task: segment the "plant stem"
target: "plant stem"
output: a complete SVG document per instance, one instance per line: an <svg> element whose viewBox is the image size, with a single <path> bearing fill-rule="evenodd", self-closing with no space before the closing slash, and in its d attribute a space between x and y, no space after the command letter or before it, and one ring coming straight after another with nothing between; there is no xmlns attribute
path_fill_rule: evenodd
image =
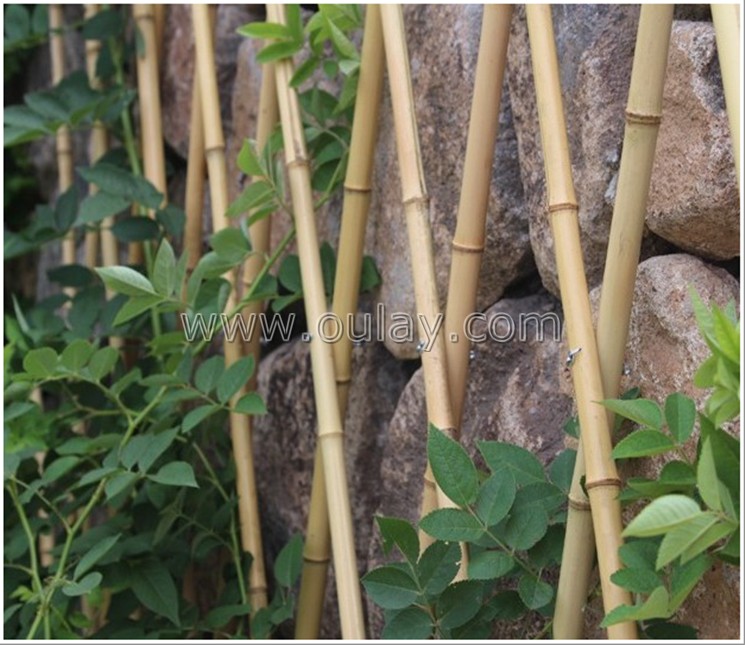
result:
<svg viewBox="0 0 745 645"><path fill-rule="evenodd" d="M15 479L11 479L9 483L6 487L10 495L12 500L28 542L31 568L30 567L32 583L38 593L41 594L43 587L39 572L39 563L36 548L36 542L27 517L18 497L18 493Z"/></svg>

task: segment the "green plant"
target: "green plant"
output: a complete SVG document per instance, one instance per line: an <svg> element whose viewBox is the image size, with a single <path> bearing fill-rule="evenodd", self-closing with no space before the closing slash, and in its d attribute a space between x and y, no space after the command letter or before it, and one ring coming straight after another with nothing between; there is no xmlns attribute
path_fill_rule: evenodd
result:
<svg viewBox="0 0 745 645"><path fill-rule="evenodd" d="M604 401L605 405L617 414L642 426L617 443L613 457L620 459L672 454L675 458L665 464L657 478L630 478L622 495L624 501L650 500L627 526L623 535L633 539L621 548L620 555L625 567L613 575L613 580L639 596L636 606L616 608L605 617L604 625L628 619L646 622L647 632L668 637L690 633L690 628L668 623L716 558L739 566L740 500L740 442L722 428L739 414L740 358L739 325L733 303L723 310L714 305L708 310L696 294L692 293L694 309L701 332L712 354L700 367L694 378L695 386L712 390L701 412L697 413L694 401L679 392L667 396L662 409L656 402L646 399ZM699 429L693 460L688 457L697 418Z"/></svg>
<svg viewBox="0 0 745 645"><path fill-rule="evenodd" d="M421 553L416 528L402 519L377 517L385 553L396 547L406 559L373 569L364 576L362 582L370 598L385 610L386 623L382 638L423 638L481 639L490 637L492 621L514 619L531 610L545 617L552 616L554 592L553 573L562 553L566 499L574 464L575 451L566 450L557 455L547 472L532 453L516 445L493 441L479 442L478 448L489 469L488 473L479 472L463 447L435 428L430 426L427 450L436 482L459 507L435 510L420 520L419 527L436 540ZM458 571L461 554L458 542L467 542L471 553L467 581L453 581ZM542 633L551 629L548 622Z"/></svg>

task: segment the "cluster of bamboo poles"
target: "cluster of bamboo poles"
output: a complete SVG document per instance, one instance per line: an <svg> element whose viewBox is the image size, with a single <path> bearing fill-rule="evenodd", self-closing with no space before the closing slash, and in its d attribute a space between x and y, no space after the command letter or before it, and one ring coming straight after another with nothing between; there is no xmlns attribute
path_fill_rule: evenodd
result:
<svg viewBox="0 0 745 645"><path fill-rule="evenodd" d="M582 436L570 493L567 534L554 620L555 638L580 638L596 543L605 611L632 602L628 593L609 580L620 566L621 524L618 475L611 456L610 417L596 401L618 395L654 152L661 114L662 93L672 19L672 6L642 6L626 116L626 129L603 284L597 333L593 329L583 262L550 6L530 4L526 10L546 175L547 197L570 347L577 349L572 370ZM402 9L400 5L369 5L366 13L359 83L345 183L341 230L332 310L342 322L357 309L363 245L370 200L376 136L384 69L387 64L417 311L431 321L440 315L427 194L418 135ZM475 307L482 253L484 249L487 206L512 10L512 5L486 5L484 11L447 296L445 331L422 356L428 421L458 440L462 421L470 346L465 340L447 343ZM343 639L362 639L365 635L343 444L343 425L351 376L351 335L331 346L311 336L310 347L318 428L318 437L295 635L303 639L319 637L330 553L333 557ZM195 65L188 159L184 245L191 271L201 257L205 174L209 179L213 231L229 227L227 167L215 67L212 11L205 5L194 5ZM257 129L257 146L262 149L276 123L281 124L309 329L314 329L326 310L308 158L297 95L289 83L294 71L292 58L263 66ZM132 10L146 48L137 61L144 175L167 198L158 72L158 46L162 41L164 13L159 5L136 5ZM236 470L242 548L251 555L248 596L254 610L267 605L267 588L253 458L251 417L231 413L230 426ZM723 8L713 10L739 177L739 78L731 51L736 50L740 15ZM252 255L241 269L225 276L232 286L250 289L260 272L269 249L271 217L251 225ZM118 254L109 219L99 230L86 233L86 264L96 266L100 244L104 265L117 264ZM64 77L61 7L50 6L53 83ZM59 188L63 193L73 182L70 134L64 125L57 133ZM425 472L421 513L455 505L435 484L429 465ZM224 350L228 367L244 356L259 358L258 339L248 343L225 341ZM92 130L88 159L94 163L107 149L107 130L98 122ZM89 77L93 86L100 43L88 40L86 54ZM635 623L626 621L607 630L610 638L636 638ZM286 23L284 5L267 5L268 21ZM63 240L63 263L75 263L75 237ZM130 262L143 261L142 246L131 245ZM254 301L244 308L244 315L260 312L264 303ZM466 576L468 553L464 547L459 578ZM234 287L226 308L231 311L239 300ZM234 398L233 404L256 383L252 380ZM97 5L87 5L86 18L96 14ZM422 547L431 539L421 534Z"/></svg>

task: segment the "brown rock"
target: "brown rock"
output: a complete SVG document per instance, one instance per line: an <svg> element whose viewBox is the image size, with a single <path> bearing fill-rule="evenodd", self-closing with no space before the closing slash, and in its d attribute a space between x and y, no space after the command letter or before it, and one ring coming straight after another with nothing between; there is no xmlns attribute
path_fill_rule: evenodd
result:
<svg viewBox="0 0 745 645"><path fill-rule="evenodd" d="M305 532L316 441L316 419L313 392L309 346L296 340L271 353L261 364L259 375L259 390L266 401L269 413L256 419L255 434L256 465L265 538L266 556L269 564L292 534ZM380 500L380 464L385 433L396 403L408 377L405 369L378 342L353 350L353 377L345 426L347 464L360 575L364 572L370 536L372 515ZM325 638L340 638L339 623L332 573L330 574L321 636Z"/></svg>
<svg viewBox="0 0 745 645"><path fill-rule="evenodd" d="M483 440L500 440L515 443L531 450L546 464L564 447L562 427L571 412L571 399L558 391L558 380L562 367L558 337L554 337L552 324L544 324L544 342L537 340L535 326L528 325L521 343L518 335L520 315L529 313L546 314L558 317L556 301L546 293L517 300L503 300L486 311L487 320L492 320L499 313L509 315L516 323L515 340L501 343L490 340L476 346L470 374L462 430L462 441L472 456L477 455L476 442ZM389 427L381 469L382 490L377 514L405 518L415 523L418 519L426 457L426 417L422 373L419 369L404 390ZM376 530L369 552L368 569L377 566L383 560L379 535ZM368 602L372 637L378 637L383 624L380 609ZM502 321L495 331L495 336L505 338L510 332ZM483 325L473 325L476 333L483 331Z"/></svg>
<svg viewBox="0 0 745 645"><path fill-rule="evenodd" d="M710 22L674 22L663 102L663 117L658 139L656 161L653 169L647 224L653 232L685 250L707 258L728 259L740 255L740 218L738 185L736 179L728 121L724 103L714 30Z"/></svg>
<svg viewBox="0 0 745 645"><path fill-rule="evenodd" d="M592 287L602 281L624 126L623 122L635 42L639 7L627 5L558 5L553 7L554 28L561 75L565 114L579 211L582 247L588 284ZM545 287L555 295L559 294L553 241L546 209L545 179L529 45L524 9L520 8L515 12L510 39L508 76L520 159L522 182L529 206L531 247ZM657 254L669 246L652 235L645 235L641 257Z"/></svg>
<svg viewBox="0 0 745 645"><path fill-rule="evenodd" d="M412 6L404 7L417 117L427 189L431 200L430 213L436 268L438 293L443 304L448 285L452 238L455 228L480 31L482 10L479 6ZM519 176L516 141L508 93L505 86L491 185L486 245L482 267L477 308L483 309L499 299L509 284L534 270L528 243L527 217ZM374 233L373 252L384 279L379 296L389 312L415 313L408 240L401 201L401 191L389 92L386 88L380 123L372 209ZM399 358L416 358L415 343L398 344L389 342L387 348Z"/></svg>

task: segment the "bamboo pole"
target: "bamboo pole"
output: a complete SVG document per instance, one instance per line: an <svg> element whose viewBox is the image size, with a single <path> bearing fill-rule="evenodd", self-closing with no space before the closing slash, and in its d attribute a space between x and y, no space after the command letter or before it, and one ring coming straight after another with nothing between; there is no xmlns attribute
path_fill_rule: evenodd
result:
<svg viewBox="0 0 745 645"><path fill-rule="evenodd" d="M424 317L431 328L441 315L437 291L429 214L429 200L426 190L415 114L409 61L401 5L381 5L381 11L387 67L391 94L402 189L402 199L407 225L420 337L424 339L425 335L420 316ZM450 400L445 337L440 333L433 339L431 350L422 352L422 361L428 422L452 437L456 436L456 426ZM425 515L436 508L457 506L437 487L428 463L425 473L421 515ZM461 561L461 576L467 569L467 552L464 545ZM420 541L426 546L433 540L422 531Z"/></svg>
<svg viewBox="0 0 745 645"><path fill-rule="evenodd" d="M453 415L459 434L467 383L470 343L463 335L463 326L467 317L475 311L479 276L485 240L485 227L494 151L497 135L503 82L513 5L484 5L478 58L477 62L464 168L456 226L452 247L452 254L445 323L448 374Z"/></svg>
<svg viewBox="0 0 745 645"><path fill-rule="evenodd" d="M662 109L663 91L674 5L643 5L641 9L626 112L626 122L618 182L601 294L597 333L598 353L605 399L618 397L644 225L647 201ZM562 562L571 563L569 567L562 567L558 584L554 622L554 637L561 640L582 638L584 623L583 607L586 601L595 550L590 509L581 482L585 475L584 452L580 443L570 490L566 537ZM613 414L608 413L608 425L612 428Z"/></svg>
<svg viewBox="0 0 745 645"><path fill-rule="evenodd" d="M740 4L711 4L711 10L715 31L727 111L729 121L738 186L741 187L740 162L740 128L741 70L739 53L741 36L740 31Z"/></svg>
<svg viewBox="0 0 745 645"><path fill-rule="evenodd" d="M55 85L62 81L65 76L64 36L62 31L64 27L62 5L49 5L50 46L52 75L52 84ZM74 175L71 134L67 125L61 125L56 131L56 150L58 170L58 185L59 193L63 194L73 185ZM74 230L70 229L62 241L62 264L76 264L76 248ZM71 298L74 294L74 290L66 287L65 291Z"/></svg>
<svg viewBox="0 0 745 645"><path fill-rule="evenodd" d="M228 206L228 190L224 140L220 116L219 99L215 69L214 46L208 7L204 5L192 5L192 11L196 48L196 65L200 91L203 122L205 126L205 148L212 206L213 229L217 232L230 225L225 214ZM241 528L241 538L243 549L251 554L253 560L249 572L249 594L253 611L266 605L266 580L252 447L252 433L251 418L246 415L230 413L231 436L236 467L236 482L239 501L239 513ZM237 339L232 343L226 340L224 346L226 365L230 366L242 357L242 343ZM232 310L236 305L235 274L231 272L225 275L232 287L226 310ZM245 392L244 387L231 400L233 406Z"/></svg>
<svg viewBox="0 0 745 645"><path fill-rule="evenodd" d="M622 604L631 604L630 593L611 582L610 576L621 567L618 550L622 543L622 521L618 494L621 485L611 453L612 448L607 416L603 407L598 403L604 396L597 346L593 329L579 233L578 210L573 183L550 6L546 5L528 5L526 9L548 193L548 210L555 242L557 267L570 347L581 350L574 357L572 372L587 473L585 487L589 494L594 530L598 545L598 558L605 613ZM608 628L608 637L615 639L636 639L636 624L631 620Z"/></svg>
<svg viewBox="0 0 745 645"><path fill-rule="evenodd" d="M276 62L275 66L280 115L285 146L285 158L295 220L306 315L309 329L313 330L310 345L315 400L318 423L318 438L323 457L342 635L344 639L364 639L364 621L357 567L351 509L349 497L344 453L342 425L337 391L335 385L334 366L331 346L323 342L317 330L326 308L310 178L310 171L297 93L289 86L294 66L291 57ZM269 21L286 24L285 8L281 5L267 5Z"/></svg>
<svg viewBox="0 0 745 645"><path fill-rule="evenodd" d="M332 311L341 323L342 331L341 339L332 345L340 419L345 420L351 376L352 346L348 317L357 311L365 233L370 203L374 155L383 82L384 56L379 5L367 5L360 66L360 74L353 121L348 164L345 180L337 268L333 293ZM301 640L318 639L325 595L328 566L331 554L328 507L321 448L317 446L316 450L305 544L303 555L304 561L299 594L295 638Z"/></svg>
<svg viewBox="0 0 745 645"><path fill-rule="evenodd" d="M262 66L262 81L260 93L257 126L256 144L258 151L262 152L278 120L278 109L275 72L273 63L269 63ZM271 232L271 216L267 216L248 227L253 254L246 259L243 268L243 276L244 292L248 292L262 269L269 251ZM260 358L260 334L253 334L246 342L244 348L246 355L253 356L257 366ZM243 310L242 314L247 320L260 314L264 309L265 302L261 301L251 301ZM249 382L248 387L250 391L256 388L257 370Z"/></svg>
<svg viewBox="0 0 745 645"><path fill-rule="evenodd" d="M144 54L137 56L138 93L140 104L140 118L144 175L164 197L164 202L167 201L167 186L163 140L158 61L158 43L156 35L154 4L135 4L132 9L134 18L144 44Z"/></svg>
<svg viewBox="0 0 745 645"><path fill-rule="evenodd" d="M202 253L204 191L206 167L204 133L198 74L195 68L193 83L189 132L189 141L185 198L185 208L186 222L184 236L184 250L187 255L187 270L190 274L201 259Z"/></svg>
<svg viewBox="0 0 745 645"><path fill-rule="evenodd" d="M163 58L164 38L166 19L166 11L167 5L163 4L153 4L153 14L155 30L155 39L157 50L157 60L160 62Z"/></svg>

